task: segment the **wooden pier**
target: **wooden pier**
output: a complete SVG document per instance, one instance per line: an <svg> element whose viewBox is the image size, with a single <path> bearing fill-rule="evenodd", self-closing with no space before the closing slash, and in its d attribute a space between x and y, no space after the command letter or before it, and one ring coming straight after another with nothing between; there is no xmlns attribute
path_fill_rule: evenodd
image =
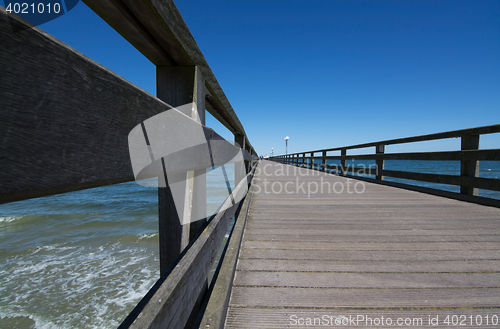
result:
<svg viewBox="0 0 500 329"><path fill-rule="evenodd" d="M424 326L439 315L439 323L445 328L446 315L465 315L469 321L471 315L485 318L500 314L500 209L440 197L292 166L262 161L254 179L252 200L241 247L228 309L226 327L231 328L284 328L317 320L316 325L351 317L360 320L363 315L375 319L421 318ZM359 320L358 326L365 327L369 324ZM304 190L298 189L297 183L304 183ZM337 192L327 190L336 184ZM315 191L323 183L324 191Z"/></svg>

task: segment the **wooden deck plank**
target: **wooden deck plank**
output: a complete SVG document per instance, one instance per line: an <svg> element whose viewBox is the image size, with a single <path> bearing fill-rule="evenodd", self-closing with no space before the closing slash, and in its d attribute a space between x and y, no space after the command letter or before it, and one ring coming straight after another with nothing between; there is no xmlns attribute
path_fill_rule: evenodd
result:
<svg viewBox="0 0 500 329"><path fill-rule="evenodd" d="M441 229L416 229L396 229L384 230L378 229L376 225L372 225L363 229L340 229L336 228L328 230L329 229L313 228L280 228L276 229L270 228L251 228L247 229L247 236L254 235L259 236L271 235L279 237L283 235L317 236L333 236L337 235L346 236L393 236L400 235L409 236L407 235L420 236L428 235L437 236L449 236L496 235L500 235L500 229L496 228L480 229L459 229L455 228Z"/></svg>
<svg viewBox="0 0 500 329"><path fill-rule="evenodd" d="M260 286L275 287L346 288L432 288L491 287L496 288L500 287L500 273L345 273L291 272L285 272L265 271L261 272L249 271L238 271L234 281L235 286Z"/></svg>
<svg viewBox="0 0 500 329"><path fill-rule="evenodd" d="M269 241L292 242L324 242L339 243L343 242L348 243L364 242L368 243L385 242L399 242L403 243L414 242L500 242L500 235L490 234L492 235L467 235L465 231L460 235L445 235L441 236L429 235L376 235L372 236L366 235L343 235L336 232L329 235L313 235L297 234L293 235L277 234L273 235L269 234L252 234L250 233L245 235L245 240Z"/></svg>
<svg viewBox="0 0 500 329"><path fill-rule="evenodd" d="M235 306L268 307L335 307L370 308L378 309L391 308L421 308L426 307L457 308L478 307L482 308L499 306L500 301L500 288L474 288L466 289L462 288L392 289L366 289L350 288L346 289L330 288L317 289L313 288L295 288L291 287L281 288L259 287L233 287L233 292L230 303Z"/></svg>
<svg viewBox="0 0 500 329"><path fill-rule="evenodd" d="M500 250L500 242L435 242L417 243L413 242L403 243L385 243L381 242L377 243L349 243L319 242L284 242L262 241L243 241L243 246L246 248L270 249L307 250L348 250L353 251L360 250L374 251L378 250L380 251L389 250L393 251L418 250L495 250Z"/></svg>
<svg viewBox="0 0 500 329"><path fill-rule="evenodd" d="M247 226L247 230L316 230L320 231L343 230L369 231L376 230L391 232L401 230L437 230L441 231L452 230L482 230L489 229L498 230L498 220L475 220L472 223L470 220L464 221L455 220L451 223L447 221L434 220L420 223L414 223L417 221L383 221L379 220L375 223L365 220L361 222L351 219L344 221L334 220L324 221L308 219L305 225L303 220L294 223L290 220L280 220L273 219L272 221L268 220L261 220L263 221L254 220Z"/></svg>
<svg viewBox="0 0 500 329"><path fill-rule="evenodd" d="M456 320L463 324L459 328L491 328L496 327L490 323L492 318L500 317L500 309L447 310L365 310L359 311L332 309L268 308L244 308L234 307L229 310L226 326L228 328L240 328L245 329L256 328L260 329L265 328L287 328L300 327L298 323L306 323L307 321L319 323L316 327L348 327L349 324L343 326L334 322L343 320L347 324L349 319L359 319L359 321L352 320L350 327L356 327L360 328L370 326L369 317L372 322L376 319L380 321L383 316L386 319L390 318L391 323L396 323L399 317L411 323L408 327L425 327L429 326L437 321L438 325L432 325L433 328L453 328L453 325L448 325L444 322L449 315L449 321L454 315L457 316ZM394 328L396 325L390 326L375 326L378 328ZM481 325L476 324L476 316L478 321L483 320ZM488 315L489 326L486 326L486 318ZM472 318L473 325L469 325ZM418 325L422 322L422 326ZM314 319L321 319L321 321Z"/></svg>
<svg viewBox="0 0 500 329"><path fill-rule="evenodd" d="M235 286L231 299L231 305L242 307L244 306L259 307L342 307L383 309L384 308L423 308L438 307L442 308L497 307L500 303L500 288L449 288L443 289L439 288L393 289L369 289L349 288L345 289L329 288L317 289L313 288L273 287L241 287Z"/></svg>
<svg viewBox="0 0 500 329"><path fill-rule="evenodd" d="M298 180L314 184L357 183L353 179L317 172L301 176L290 168L288 173L275 175L280 165L263 162L274 175L257 174L255 185L262 190L254 195L244 235L226 321L227 328L282 328L298 326L290 321L290 315L305 318L326 314L333 316L367 314L373 316L390 316L395 319L402 316L421 316L428 321L430 316L439 316L439 327L451 327L443 322L447 315L500 316L500 209L364 182L364 194L307 193L303 190L292 193L264 193L266 179L268 189L275 183L284 184ZM470 323L460 327L478 328L482 326Z"/></svg>
<svg viewBox="0 0 500 329"><path fill-rule="evenodd" d="M472 272L480 273L485 272L500 272L500 260L494 260L453 261L387 261L383 260L379 261L337 261L315 260L278 260L256 259L241 259L236 270L255 271L281 271L304 272L362 272L379 273L402 272L433 272L431 273Z"/></svg>
<svg viewBox="0 0 500 329"><path fill-rule="evenodd" d="M496 250L463 250L417 251L413 250L409 251L394 251L390 252L384 251L336 251L316 250L312 252L308 250L266 249L254 249L246 248L241 251L240 255L240 259L279 259L283 260L287 259L292 260L324 260L328 261L333 260L343 261L354 260L370 260L374 261L378 260L393 261L397 260L414 261L422 260L435 261L474 260L486 259L493 260L500 260L500 253Z"/></svg>

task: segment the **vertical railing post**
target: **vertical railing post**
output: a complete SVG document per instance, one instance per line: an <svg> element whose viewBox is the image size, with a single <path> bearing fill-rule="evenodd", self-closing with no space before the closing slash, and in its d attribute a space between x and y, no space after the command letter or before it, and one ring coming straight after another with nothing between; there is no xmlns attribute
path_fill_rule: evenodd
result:
<svg viewBox="0 0 500 329"><path fill-rule="evenodd" d="M159 231L160 269L161 276L167 270L189 243L191 237L196 234L199 227L204 225L206 214L206 179L203 171L170 174L165 178L166 187L158 187ZM157 66L157 97L172 106L177 107L189 103L193 103L193 107L185 109L186 115L203 124L205 123L205 81L199 69L195 66ZM179 201L180 209L176 208L173 197L174 194L184 196L183 200ZM186 183L169 184L168 180ZM198 223L193 222L201 218Z"/></svg>
<svg viewBox="0 0 500 329"><path fill-rule="evenodd" d="M346 158L345 158L347 151L348 150L344 148L342 149L341 150L341 157L342 155L341 162L341 175L345 175L346 173L347 168L346 165Z"/></svg>
<svg viewBox="0 0 500 329"><path fill-rule="evenodd" d="M306 161L305 156L306 158L306 153L303 153L302 156L302 167L305 167L306 165Z"/></svg>
<svg viewBox="0 0 500 329"><path fill-rule="evenodd" d="M322 154L322 167L323 165L322 171L326 172L327 164L326 158L327 154L327 151L323 151Z"/></svg>
<svg viewBox="0 0 500 329"><path fill-rule="evenodd" d="M385 164L385 162L383 158L381 159L377 159L376 162L376 179L379 180L384 180L383 172ZM376 148L376 154L382 154L382 156L385 152L385 146L383 145L377 145Z"/></svg>
<svg viewBox="0 0 500 329"><path fill-rule="evenodd" d="M475 160L461 160L461 177L479 177L479 161ZM461 137L461 150L479 150L479 135L466 135ZM478 194L478 189L473 187L461 185L460 188L460 193L465 194L477 196Z"/></svg>
<svg viewBox="0 0 500 329"><path fill-rule="evenodd" d="M235 186L246 176L247 170L247 161L243 161L239 162L235 162L235 171L234 173L235 177ZM235 144L243 150L245 149L245 135L235 134L234 137Z"/></svg>
<svg viewBox="0 0 500 329"><path fill-rule="evenodd" d="M311 169L315 170L313 169L315 169L314 158L314 152L312 152L310 153L311 157Z"/></svg>

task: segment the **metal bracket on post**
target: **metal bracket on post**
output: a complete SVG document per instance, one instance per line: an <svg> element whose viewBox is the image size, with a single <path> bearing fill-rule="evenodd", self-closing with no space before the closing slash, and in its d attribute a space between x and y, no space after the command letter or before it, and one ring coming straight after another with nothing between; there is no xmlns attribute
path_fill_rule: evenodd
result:
<svg viewBox="0 0 500 329"><path fill-rule="evenodd" d="M461 160L461 177L479 177L479 161L469 161ZM461 137L461 150L479 150L479 135L466 135ZM469 195L478 196L478 189L468 186L460 185L460 193Z"/></svg>

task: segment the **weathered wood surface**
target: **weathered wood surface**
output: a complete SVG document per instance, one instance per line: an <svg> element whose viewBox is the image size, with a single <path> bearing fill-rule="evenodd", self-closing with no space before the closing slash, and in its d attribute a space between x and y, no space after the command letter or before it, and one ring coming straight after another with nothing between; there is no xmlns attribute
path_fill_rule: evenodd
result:
<svg viewBox="0 0 500 329"><path fill-rule="evenodd" d="M128 134L134 126L153 115L169 109L164 103L37 28L29 28L17 33L12 32L11 24L20 27L26 26L14 19L10 21L4 9L0 9L0 61L2 65L0 77L0 167L0 200L5 202L74 190L76 184L84 188L134 180L128 152Z"/></svg>
<svg viewBox="0 0 500 329"><path fill-rule="evenodd" d="M458 311L454 310L409 310L404 312L405 316L403 322L408 318L409 324L405 326L404 322L399 326L395 325L397 320L401 315L401 311L395 310L348 310L342 309L324 310L293 308L283 308L261 309L258 317L252 309L246 308L234 308L229 310L229 315L227 327L238 328L308 328L312 327L319 328L343 328L347 327L370 328L428 328L494 328L499 327L491 324L491 318L500 313L500 309L496 308L490 309L466 309ZM458 314L467 320L460 326L445 323L447 316L452 317ZM381 317L394 319L392 325L378 325L373 321L377 318L380 321ZM358 316L364 316L365 320L361 318L359 322L349 322L349 320L356 319ZM481 325L476 325L474 322L476 318L484 320ZM490 320L490 325L486 327L486 319L487 315ZM470 324L471 315L473 320L473 325ZM345 325L340 324L343 319ZM307 325L308 321L314 325ZM339 321L338 325L335 321ZM367 319L370 318L371 322Z"/></svg>
<svg viewBox="0 0 500 329"><path fill-rule="evenodd" d="M364 182L364 193L307 193L307 182L351 183L351 189L357 180L313 171L307 176L295 175L292 169L283 176L266 175L261 171L254 179L255 189L241 249L226 321L227 328L281 328L298 326L292 319L321 317L325 315L333 317L362 315L374 317L407 318L419 317L428 322L429 318L439 316L439 327L450 327L443 322L447 315L500 316L500 209L473 204L377 184ZM270 192L272 184L294 182L305 182L305 192L293 189L294 193L265 194L265 183ZM265 173L272 173L281 165L264 161L260 166L269 165ZM465 328L482 328L468 323Z"/></svg>
<svg viewBox="0 0 500 329"><path fill-rule="evenodd" d="M204 228L206 212L206 169L191 171L171 174L170 179L174 178L184 182L183 184L171 185L166 175L164 177L167 187L158 187L159 240L160 256L160 274L164 273L176 259L193 238ZM174 107L181 106L192 102L192 107L184 109L184 115L205 126L205 82L197 66L174 67L168 66L158 66L157 71L157 97ZM174 200L173 185L177 188L177 196L183 196L182 202L178 202L177 207ZM157 141L151 141L148 137L149 145ZM182 155L175 158L184 158ZM178 136L179 140L184 136ZM162 160L165 165L165 159Z"/></svg>

